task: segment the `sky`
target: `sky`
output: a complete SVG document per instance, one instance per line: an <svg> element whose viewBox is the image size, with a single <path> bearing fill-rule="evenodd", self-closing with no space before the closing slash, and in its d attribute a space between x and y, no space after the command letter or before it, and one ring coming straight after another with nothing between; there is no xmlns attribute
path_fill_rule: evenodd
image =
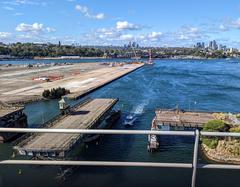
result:
<svg viewBox="0 0 240 187"><path fill-rule="evenodd" d="M192 46L197 42L203 42L207 43L212 40L216 40L218 44L222 44L231 47L240 48L240 0L0 0L0 42L9 43L15 42L58 43L59 40L64 44L95 45L122 45L132 41L138 42L141 46L151 46L188 47Z"/></svg>

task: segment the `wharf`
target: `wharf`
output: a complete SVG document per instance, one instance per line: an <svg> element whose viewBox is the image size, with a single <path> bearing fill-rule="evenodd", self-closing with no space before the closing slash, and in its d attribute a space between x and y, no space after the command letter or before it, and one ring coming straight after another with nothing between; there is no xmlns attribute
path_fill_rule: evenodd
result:
<svg viewBox="0 0 240 187"><path fill-rule="evenodd" d="M22 155L36 156L55 157L64 157L66 153L70 151L74 145L81 142L83 135L79 134L68 134L46 133L40 134L34 134L17 144L14 148L16 150ZM62 129L86 129L95 128L106 116L111 110L113 106L117 103L118 99L93 99L73 108L69 114L56 119L56 120L50 123L54 124L49 128Z"/></svg>
<svg viewBox="0 0 240 187"><path fill-rule="evenodd" d="M162 126L166 125L170 126L187 127L200 128L206 123L211 120L214 120L215 118L213 114L215 113L211 112L206 112L192 111L172 110L161 109L157 109L155 112L156 115L154 121L155 125L159 125Z"/></svg>
<svg viewBox="0 0 240 187"><path fill-rule="evenodd" d="M178 109L171 110L165 109L156 109L154 118L151 125L151 130L161 130L165 129L164 126L167 126L166 130L170 128L168 127L173 127L194 128L202 128L204 124L211 120L217 119L216 118L216 114L221 114L219 113L208 112L192 111L185 111ZM159 146L159 144L157 136L153 134L148 136L148 151L152 152L158 150Z"/></svg>

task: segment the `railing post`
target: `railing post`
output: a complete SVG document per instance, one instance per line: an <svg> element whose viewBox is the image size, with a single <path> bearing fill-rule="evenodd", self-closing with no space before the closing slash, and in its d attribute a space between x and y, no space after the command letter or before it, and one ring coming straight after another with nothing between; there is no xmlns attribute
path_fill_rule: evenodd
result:
<svg viewBox="0 0 240 187"><path fill-rule="evenodd" d="M193 166L192 179L192 183L191 187L195 187L196 183L196 179L197 167L198 151L199 139L199 130L196 130L195 133L195 142L194 146L193 161Z"/></svg>

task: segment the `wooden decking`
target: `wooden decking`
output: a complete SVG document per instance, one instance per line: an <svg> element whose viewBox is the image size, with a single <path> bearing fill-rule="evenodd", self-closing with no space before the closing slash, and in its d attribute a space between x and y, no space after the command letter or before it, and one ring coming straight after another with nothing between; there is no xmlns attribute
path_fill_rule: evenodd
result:
<svg viewBox="0 0 240 187"><path fill-rule="evenodd" d="M78 142L79 139L81 139L82 135L76 134L55 134L43 133L36 136L31 137L22 145L14 147L19 151L20 154L35 155L43 155L52 156L50 155L64 156L64 153L70 150L73 145ZM95 99L78 107L70 114L56 122L51 128L62 129L88 129L92 127L98 120L116 104L117 100L115 99Z"/></svg>
<svg viewBox="0 0 240 187"><path fill-rule="evenodd" d="M177 126L196 127L200 127L202 126L210 120L214 120L215 119L212 112L195 112L193 111L187 112L179 110L171 110L161 109L157 109L155 113L156 113L155 122L156 124L173 126Z"/></svg>

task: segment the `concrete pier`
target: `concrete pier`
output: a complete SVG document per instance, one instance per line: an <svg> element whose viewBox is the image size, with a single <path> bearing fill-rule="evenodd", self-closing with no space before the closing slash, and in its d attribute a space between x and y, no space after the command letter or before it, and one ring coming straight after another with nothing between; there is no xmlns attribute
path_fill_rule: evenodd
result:
<svg viewBox="0 0 240 187"><path fill-rule="evenodd" d="M31 136L24 140L14 147L21 155L37 156L54 157L64 157L67 152L71 150L74 145L81 142L83 135L79 134L66 134L45 133L41 134L35 134ZM84 129L97 128L97 126L104 118L111 109L116 103L119 100L115 99L94 99L86 102L85 103L75 107L69 114L59 118L52 122L54 124L49 128L64 129Z"/></svg>

